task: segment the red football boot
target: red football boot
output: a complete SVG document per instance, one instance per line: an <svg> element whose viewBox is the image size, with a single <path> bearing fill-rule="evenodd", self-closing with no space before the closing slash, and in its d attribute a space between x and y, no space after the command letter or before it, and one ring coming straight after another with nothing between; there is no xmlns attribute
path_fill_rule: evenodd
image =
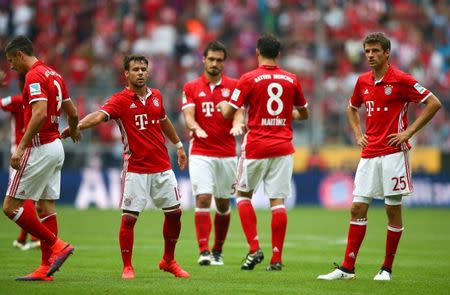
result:
<svg viewBox="0 0 450 295"><path fill-rule="evenodd" d="M175 260L168 262L166 260L162 259L159 264L159 268L164 271L172 273L175 277L185 278L189 278L191 276L179 266Z"/></svg>
<svg viewBox="0 0 450 295"><path fill-rule="evenodd" d="M51 265L47 273L47 276L51 276L54 272L58 271L59 269L66 260L74 251L74 247L67 243L61 240L58 240L52 247L52 251L53 251L52 255L50 259Z"/></svg>
<svg viewBox="0 0 450 295"><path fill-rule="evenodd" d="M128 280L133 279L135 278L135 274L134 270L132 266L127 266L123 268L122 277L122 279L126 279Z"/></svg>
<svg viewBox="0 0 450 295"><path fill-rule="evenodd" d="M48 276L46 275L50 267L50 266L45 265L41 265L38 269L27 275L22 277L16 278L16 281L52 281L54 280L53 276Z"/></svg>

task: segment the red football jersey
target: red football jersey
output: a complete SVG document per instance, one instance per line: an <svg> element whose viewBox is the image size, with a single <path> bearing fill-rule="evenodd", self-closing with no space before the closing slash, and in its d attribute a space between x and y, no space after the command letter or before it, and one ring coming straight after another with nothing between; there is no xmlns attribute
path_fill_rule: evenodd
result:
<svg viewBox="0 0 450 295"><path fill-rule="evenodd" d="M111 96L108 101L104 104L100 110L106 114L108 118L116 120L122 135L122 141L124 145L123 160L124 158L123 170L136 173L146 174L162 172L171 169L167 148L165 144L165 139L160 126L160 121L167 119L165 110L163 104L162 95L158 89L148 88L148 95L141 101L137 94L125 87L124 90Z"/></svg>
<svg viewBox="0 0 450 295"><path fill-rule="evenodd" d="M375 81L372 71L360 75L355 86L353 94L350 100L350 105L358 110L363 103L366 111L365 127L368 138L368 145L362 149L362 158L369 158L386 155L409 149L410 145L406 141L401 147L389 146L387 138L388 135L404 131L408 125L407 115L408 105L411 102L417 103L425 101L432 93L417 82L414 78L407 74L390 65L386 73L380 81Z"/></svg>
<svg viewBox="0 0 450 295"><path fill-rule="evenodd" d="M243 105L246 105L248 113L248 131L244 138L242 146L242 157L252 159L257 159L277 157L287 155L294 152L294 148L292 142L292 115L293 107L307 107L307 102L303 94L301 86L295 74L290 73L275 66L264 65L243 75L239 80L229 102L231 106L237 109Z"/></svg>
<svg viewBox="0 0 450 295"><path fill-rule="evenodd" d="M23 104L22 95L12 96L6 97L1 100L0 107L5 111L11 112L12 117L11 120L11 153L13 153L17 145L23 137L25 130L24 125Z"/></svg>
<svg viewBox="0 0 450 295"><path fill-rule="evenodd" d="M232 120L224 119L217 107L221 101L228 101L232 90L236 87L237 80L227 77L223 75L220 83L214 86L213 90L211 90L210 84L204 75L197 79L185 84L183 88L182 101L182 110L191 107L195 107L195 120L204 131L208 134L208 138L198 138L194 133L191 141L190 150L190 154L195 155L211 156L216 157L231 157L236 156L236 146L234 136L229 134L232 124Z"/></svg>
<svg viewBox="0 0 450 295"><path fill-rule="evenodd" d="M27 126L31 118L32 111L31 104L37 101L47 101L47 117L42 127L32 141L31 145L35 146L51 142L60 137L59 129L59 120L61 113L61 108L62 102L70 99L64 80L58 73L40 61L36 61L28 72L25 77L25 82L23 90L24 118L25 126Z"/></svg>

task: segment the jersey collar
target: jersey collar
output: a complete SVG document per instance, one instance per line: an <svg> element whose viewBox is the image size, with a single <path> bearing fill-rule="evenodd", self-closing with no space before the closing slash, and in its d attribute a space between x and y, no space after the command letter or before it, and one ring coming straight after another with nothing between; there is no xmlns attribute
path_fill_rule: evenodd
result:
<svg viewBox="0 0 450 295"><path fill-rule="evenodd" d="M278 65L262 65L258 67L261 69L269 69L267 70L273 69L277 69L279 68Z"/></svg>
<svg viewBox="0 0 450 295"><path fill-rule="evenodd" d="M42 61L38 60L31 66L30 70L35 68L40 65L44 65L44 63Z"/></svg>
<svg viewBox="0 0 450 295"><path fill-rule="evenodd" d="M208 86L210 85L210 81L207 79L205 74L204 73L201 77L203 83ZM222 75L220 80L215 84L215 87L219 86L223 84L224 76Z"/></svg>
<svg viewBox="0 0 450 295"><path fill-rule="evenodd" d="M391 83L397 81L397 79L394 71L394 67L391 65L390 64L385 74L380 80L376 81L374 76L374 72L372 70L371 75L372 80L374 83L374 85L381 83Z"/></svg>
<svg viewBox="0 0 450 295"><path fill-rule="evenodd" d="M132 98L140 100L139 96L134 92L128 88L126 87L124 90L125 94L128 96L132 97ZM152 92L150 88L148 86L147 88L147 93L145 99L146 99L152 95Z"/></svg>

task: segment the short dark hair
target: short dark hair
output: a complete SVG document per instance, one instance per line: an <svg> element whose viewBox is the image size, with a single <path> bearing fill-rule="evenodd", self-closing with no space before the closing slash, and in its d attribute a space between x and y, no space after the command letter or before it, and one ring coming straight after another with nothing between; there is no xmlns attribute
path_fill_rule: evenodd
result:
<svg viewBox="0 0 450 295"><path fill-rule="evenodd" d="M148 67L149 62L147 58L143 55L126 55L124 58L123 63L124 69L128 71L131 61L142 62L144 62Z"/></svg>
<svg viewBox="0 0 450 295"><path fill-rule="evenodd" d="M5 53L8 54L14 54L18 51L20 51L24 53L29 56L33 56L34 55L33 44L31 40L25 36L21 35L16 37L9 41L5 48Z"/></svg>
<svg viewBox="0 0 450 295"><path fill-rule="evenodd" d="M281 47L281 43L280 42L274 35L270 34L263 34L257 41L257 48L262 56L268 58L275 58L279 55Z"/></svg>
<svg viewBox="0 0 450 295"><path fill-rule="evenodd" d="M209 51L222 51L224 54L224 60L226 60L227 56L227 51L225 45L219 41L215 40L217 41L212 41L208 43L204 51L203 56L206 57Z"/></svg>
<svg viewBox="0 0 450 295"><path fill-rule="evenodd" d="M376 43L380 44L382 48L384 51L392 49L391 48L391 43L388 37L382 32L373 32L366 36L363 42L363 46L365 49L365 45L368 44L372 44Z"/></svg>

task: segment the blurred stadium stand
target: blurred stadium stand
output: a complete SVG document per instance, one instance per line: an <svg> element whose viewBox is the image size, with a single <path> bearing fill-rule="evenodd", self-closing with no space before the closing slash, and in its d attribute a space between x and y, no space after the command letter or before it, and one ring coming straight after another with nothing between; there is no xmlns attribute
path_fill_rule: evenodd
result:
<svg viewBox="0 0 450 295"><path fill-rule="evenodd" d="M189 138L183 124L180 109L182 84L202 73L201 55L205 44L215 38L227 44L230 54L225 67L227 74L235 78L256 66L255 43L261 32L272 32L281 38L284 45L280 65L299 75L313 115L307 123L295 123L295 143L297 147L295 171L300 172L310 169L354 171L360 153L353 145L353 138L346 120L345 110L358 74L368 70L364 58L361 41L366 34L373 31L384 31L390 36L393 44L391 63L410 73L442 100L444 107L428 126L413 139L414 151L413 168L432 174L450 168L450 35L450 6L446 0L341 1L275 0L222 1L208 0L187 1L179 0L109 0L0 0L0 47L4 48L7 39L19 34L28 35L35 43L38 56L62 74L68 83L69 90L82 116L98 108L107 97L123 87L122 62L123 55L129 53L142 53L151 58L150 85L163 91L167 112L186 144ZM66 143L66 168L78 169L85 166L120 167L121 151L120 136L113 123L84 133L84 141L78 145ZM9 154L9 116L0 112L0 168L7 171ZM17 93L17 74L9 70L7 87L0 89L0 96ZM419 107L411 106L409 115L414 118ZM1 70L9 69L3 57L0 61ZM100 163L92 161L95 154Z"/></svg>

